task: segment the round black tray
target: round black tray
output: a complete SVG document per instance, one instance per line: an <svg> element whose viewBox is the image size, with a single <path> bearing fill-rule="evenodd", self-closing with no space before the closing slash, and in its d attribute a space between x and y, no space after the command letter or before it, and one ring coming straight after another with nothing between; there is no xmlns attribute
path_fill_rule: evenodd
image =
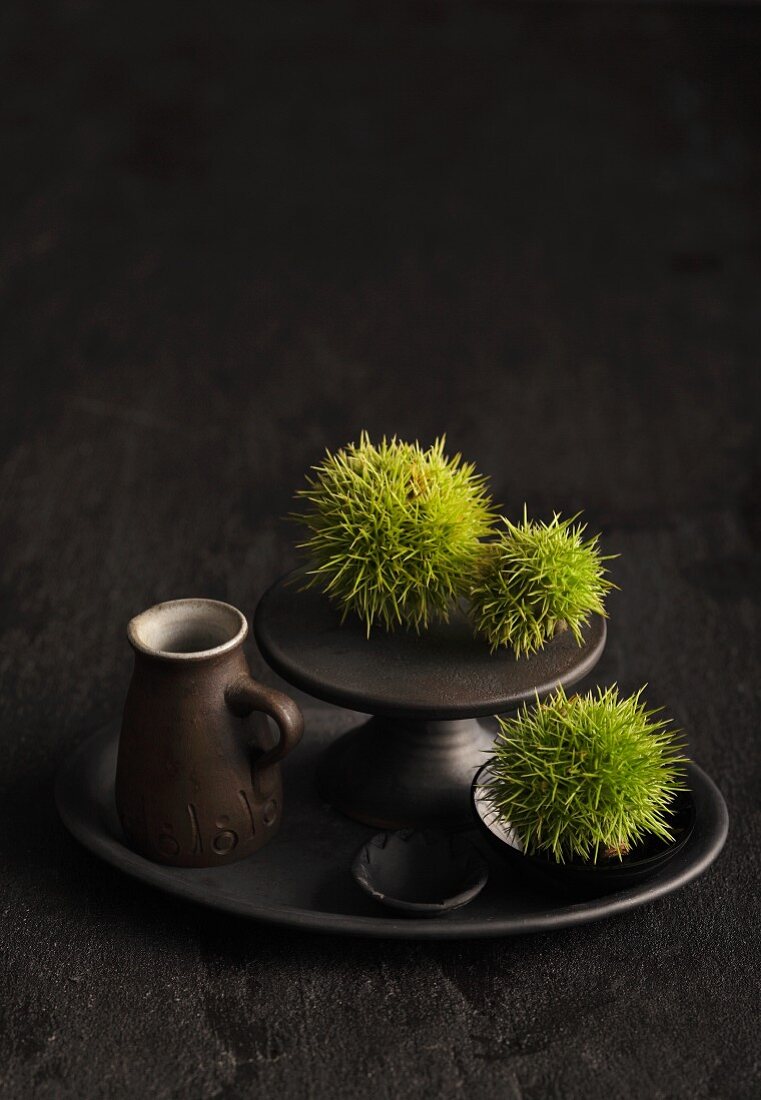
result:
<svg viewBox="0 0 761 1100"><path fill-rule="evenodd" d="M316 792L314 778L316 757L355 716L324 708L307 712L307 732L300 748L284 762L285 806L282 831L252 858L215 869L168 868L148 861L128 848L116 815L113 792L119 724L104 729L82 744L65 763L56 782L56 799L60 815L70 832L95 854L126 873L168 892L216 909L280 925L325 932L382 937L429 939L503 936L565 927L592 921L637 907L678 889L704 872L720 851L727 833L727 813L723 798L711 780L695 764L690 766L690 782L695 799L696 825L688 842L666 868L641 885L615 894L578 903L565 902L531 886L490 858L491 872L486 888L465 908L435 919L400 917L369 899L351 878L352 856L373 831L342 816L322 801Z"/></svg>

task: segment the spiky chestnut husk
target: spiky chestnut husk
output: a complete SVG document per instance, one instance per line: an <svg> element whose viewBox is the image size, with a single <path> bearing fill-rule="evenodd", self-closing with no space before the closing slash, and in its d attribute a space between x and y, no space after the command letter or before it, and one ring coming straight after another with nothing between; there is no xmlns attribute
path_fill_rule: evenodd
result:
<svg viewBox="0 0 761 1100"><path fill-rule="evenodd" d="M681 737L668 720L655 717L660 711L646 709L641 699L644 688L627 698L619 698L617 686L568 698L561 687L546 701L523 706L513 718L498 719L500 728L490 763L490 779L483 785L494 811L512 826L528 852L548 852L560 863L575 857L595 862L600 854L622 856L649 833L668 841L674 840L668 825L669 807L676 792L685 788Z"/></svg>
<svg viewBox="0 0 761 1100"><path fill-rule="evenodd" d="M427 449L393 438L374 445L365 432L358 443L352 443L325 458L296 497L306 501L310 508L298 517L311 533L300 545L310 559L309 584L317 584L339 605L344 617L352 611L365 622L368 634L377 623L389 630L400 624L420 631L436 618L445 619L464 589L482 549L481 540L493 530L494 515L485 480L457 454L449 458L445 453L443 436Z"/></svg>
<svg viewBox="0 0 761 1100"><path fill-rule="evenodd" d="M584 525L573 525L578 516L563 520L557 512L549 524L529 521L524 508L524 519L516 525L503 516L504 529L495 541L484 545L482 556L469 591L471 616L477 632L489 642L492 652L503 645L512 647L516 657L538 651L559 629L568 628L578 643L582 644L582 629L592 613L605 614L604 597L614 585L606 578L604 562L610 558L601 556L598 545L599 536L583 541Z"/></svg>

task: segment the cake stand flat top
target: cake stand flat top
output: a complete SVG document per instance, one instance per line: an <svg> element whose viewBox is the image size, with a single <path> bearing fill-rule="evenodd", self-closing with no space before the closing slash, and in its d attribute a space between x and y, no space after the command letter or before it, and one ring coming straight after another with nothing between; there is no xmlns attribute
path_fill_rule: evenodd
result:
<svg viewBox="0 0 761 1100"><path fill-rule="evenodd" d="M583 632L583 645L579 646L568 631L555 636L539 653L517 660L510 649L491 654L486 643L473 637L472 627L462 612L418 635L402 629L389 633L379 627L367 638L363 623L351 616L341 623L339 612L318 589L301 590L302 578L291 573L274 584L261 599L254 618L254 634L264 656L273 669L293 685L318 698L361 712L442 720L481 716L506 711L538 693L543 696L559 684L567 687L586 676L598 662L606 641L606 624L602 616L594 616Z"/></svg>

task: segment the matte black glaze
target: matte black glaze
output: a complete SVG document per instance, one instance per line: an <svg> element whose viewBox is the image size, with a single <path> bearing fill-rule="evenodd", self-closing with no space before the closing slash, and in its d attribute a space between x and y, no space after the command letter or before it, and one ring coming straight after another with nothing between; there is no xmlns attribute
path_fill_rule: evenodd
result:
<svg viewBox="0 0 761 1100"><path fill-rule="evenodd" d="M560 684L571 685L591 671L602 654L607 636L605 619L595 615L586 630L581 648L567 631L557 636L539 653L517 661L510 650L491 654L487 645L474 637L472 627L462 612L422 633L374 630L369 639L360 620L349 616L344 622L326 596L315 589L301 590L298 572L281 579L266 592L257 608L253 626L261 651L273 668L292 684L322 699L376 716L334 743L319 765L319 783L323 798L354 819L380 828L429 827L464 828L471 823L470 788L475 772L491 749L493 737L474 718L505 711Z"/></svg>
<svg viewBox="0 0 761 1100"><path fill-rule="evenodd" d="M333 741L321 757L318 770L319 789L324 799L350 817L367 825L386 829L424 827L457 829L471 827L470 787L473 776L492 750L494 734L475 719L448 721L406 721L375 717Z"/></svg>
<svg viewBox="0 0 761 1100"><path fill-rule="evenodd" d="M472 790L474 814L481 834L496 857L539 884L553 888L573 896L594 897L632 887L651 877L668 864L686 845L693 831L696 821L695 799L691 790L680 792L675 799L672 826L675 838L671 844L654 837L640 845L622 859L599 860L595 863L575 861L559 863L544 853L527 855L513 837L500 838L489 824L490 814L485 814L476 797L483 771L489 767L487 763L475 777ZM688 766L688 782L694 783L694 764Z"/></svg>
<svg viewBox="0 0 761 1100"><path fill-rule="evenodd" d="M429 830L400 830L376 834L361 846L352 863L352 874L359 886L376 901L385 906L419 916L436 917L460 908L469 903L483 888L488 878L488 864L466 837Z"/></svg>
<svg viewBox="0 0 761 1100"><path fill-rule="evenodd" d="M703 873L722 848L727 833L727 813L723 798L711 780L694 764L690 772L696 810L696 826L688 842L667 867L642 884L610 896L581 902L568 901L533 886L489 856L490 876L485 888L465 909L437 921L379 914L377 904L358 890L349 870L358 846L371 835L366 829L337 813L318 799L313 782L315 760L335 735L328 730L336 716L317 717L307 714L307 733L299 749L282 764L290 804L278 836L249 859L212 869L169 868L154 863L133 852L126 844L115 810L113 795L118 726L112 725L94 736L69 757L56 783L56 798L61 817L74 836L97 855L132 876L172 894L228 912L279 925L354 935L402 938L464 938L500 936L567 927L629 910L677 890Z"/></svg>
<svg viewBox="0 0 761 1100"><path fill-rule="evenodd" d="M486 642L474 638L472 626L460 611L447 623L438 623L422 634L401 630L390 632L376 628L368 638L361 620L350 616L343 622L328 598L316 589L300 590L297 572L280 579L261 598L254 617L254 635L267 662L287 681L319 699L371 714L409 718L448 720L490 715L511 709L538 692L541 697L558 685L573 685L592 670L602 654L606 638L605 620L595 615L583 633L584 645L580 648L568 631L558 634L540 652L517 661L510 649L491 654Z"/></svg>

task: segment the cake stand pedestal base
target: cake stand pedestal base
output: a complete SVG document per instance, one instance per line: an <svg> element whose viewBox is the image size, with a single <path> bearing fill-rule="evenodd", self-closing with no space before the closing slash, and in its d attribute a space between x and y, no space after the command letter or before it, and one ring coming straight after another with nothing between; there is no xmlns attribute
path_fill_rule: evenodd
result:
<svg viewBox="0 0 761 1100"><path fill-rule="evenodd" d="M452 829L473 827L470 797L473 776L485 761L493 745L494 735L475 719L427 721L398 719L376 716L337 739L323 754L318 771L318 785L321 796L334 807L353 819L374 827L392 829L408 827L438 827Z"/></svg>

